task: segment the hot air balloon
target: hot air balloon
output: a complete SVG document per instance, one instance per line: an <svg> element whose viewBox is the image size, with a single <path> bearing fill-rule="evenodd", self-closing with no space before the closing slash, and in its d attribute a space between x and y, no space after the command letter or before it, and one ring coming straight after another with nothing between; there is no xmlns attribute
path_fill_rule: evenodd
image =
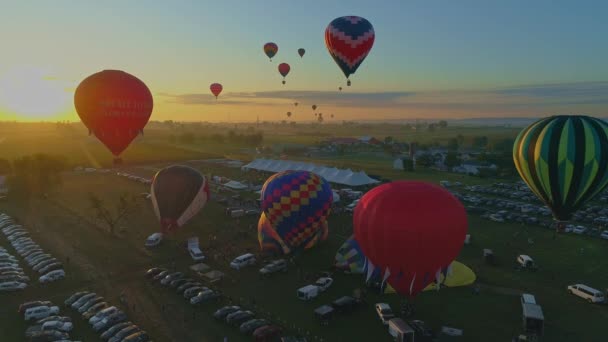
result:
<svg viewBox="0 0 608 342"><path fill-rule="evenodd" d="M284 242L292 251L300 249L306 246L317 237L318 230L322 230L330 211L333 198L333 193L329 184L324 178L308 171L284 171L271 176L265 183L262 189L262 209L273 227Z"/></svg>
<svg viewBox="0 0 608 342"><path fill-rule="evenodd" d="M212 93L215 97L217 100L218 95L222 92L223 88L221 84L217 83L214 83L210 85L210 89Z"/></svg>
<svg viewBox="0 0 608 342"><path fill-rule="evenodd" d="M350 273L363 273L365 265L366 259L362 252L360 247L353 235L348 239L344 242L338 250L335 256L334 266L339 269L341 269Z"/></svg>
<svg viewBox="0 0 608 342"><path fill-rule="evenodd" d="M291 117L292 113L290 112L288 112L286 113L288 117Z"/></svg>
<svg viewBox="0 0 608 342"><path fill-rule="evenodd" d="M334 114L331 114L330 117L333 118L334 118Z"/></svg>
<svg viewBox="0 0 608 342"><path fill-rule="evenodd" d="M263 252L271 252L279 254L289 254L290 250L285 244L277 233L272 226L264 213L262 213L258 222L258 240L260 247Z"/></svg>
<svg viewBox="0 0 608 342"><path fill-rule="evenodd" d="M342 87L341 86L338 88L340 92L341 90L342 92Z"/></svg>
<svg viewBox="0 0 608 342"><path fill-rule="evenodd" d="M343 72L347 79L347 86L351 85L349 78L350 75L355 73L372 48L375 38L374 29L370 22L361 17L355 16L346 16L334 19L327 27L325 33L325 40L327 49L334 60Z"/></svg>
<svg viewBox="0 0 608 342"><path fill-rule="evenodd" d="M586 116L560 115L541 119L521 131L515 141L513 149L513 159L516 167L521 177L536 196L540 199L552 210L554 218L558 221L557 226L559 230L564 226L561 221L569 220L574 212L602 191L608 186L608 123L599 119Z"/></svg>
<svg viewBox="0 0 608 342"><path fill-rule="evenodd" d="M277 44L270 42L269 42L265 44L263 49L264 49L265 54L269 57L270 61L272 61L272 57L274 57L278 51L278 47Z"/></svg>
<svg viewBox="0 0 608 342"><path fill-rule="evenodd" d="M295 106L297 107L298 106L298 102L295 102L294 105Z"/></svg>
<svg viewBox="0 0 608 342"><path fill-rule="evenodd" d="M303 56L305 53L305 49L301 48L298 49L298 55L299 53L300 57L304 57Z"/></svg>
<svg viewBox="0 0 608 342"><path fill-rule="evenodd" d="M317 105L315 104L313 105L312 106L313 111L317 109Z"/></svg>
<svg viewBox="0 0 608 342"><path fill-rule="evenodd" d="M285 63L281 63L280 65L279 63L278 69L279 73L283 76L283 80L282 83L284 84L286 83L285 78L288 74L290 72L290 68L289 64Z"/></svg>
<svg viewBox="0 0 608 342"><path fill-rule="evenodd" d="M317 120L318 120L319 123L321 123L325 120L324 119L322 115L319 115Z"/></svg>
<svg viewBox="0 0 608 342"><path fill-rule="evenodd" d="M172 232L183 225L200 211L209 199L209 186L207 181L203 175L197 170L187 166L177 165L173 165L160 170L154 177L151 188L152 201L155 213L161 224L161 233L167 233Z"/></svg>
<svg viewBox="0 0 608 342"><path fill-rule="evenodd" d="M114 155L116 164L121 162L119 156L143 130L150 118L153 107L153 97L147 86L138 78L123 71L115 70L104 70L88 77L79 84L75 92L74 99L75 108L83 123Z"/></svg>
<svg viewBox="0 0 608 342"><path fill-rule="evenodd" d="M415 296L433 281L439 278L441 273L457 256L464 243L467 227L467 218L464 206L450 193L437 185L418 181L396 181L375 187L364 195L355 209L353 219L355 237L368 261L368 274L376 268L380 268L383 281L387 281L397 292L411 298Z"/></svg>

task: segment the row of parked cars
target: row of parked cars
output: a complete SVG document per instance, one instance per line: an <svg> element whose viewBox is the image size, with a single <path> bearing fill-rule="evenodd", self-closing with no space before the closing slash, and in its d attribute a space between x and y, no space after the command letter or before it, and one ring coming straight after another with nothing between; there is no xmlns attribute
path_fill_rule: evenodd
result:
<svg viewBox="0 0 608 342"><path fill-rule="evenodd" d="M29 325L25 331L25 338L30 341L40 342L47 341L57 341L66 342L71 341L70 337L70 333L73 329L73 324L70 317L60 315L60 308L49 301L36 300L24 303L20 305L18 312Z"/></svg>
<svg viewBox="0 0 608 342"><path fill-rule="evenodd" d="M38 279L40 283L48 283L65 278L66 275L61 262L50 254L45 252L29 235L26 229L22 226L14 222L8 215L0 214L0 228L14 249L34 271L38 273ZM13 270L11 274L17 276L22 277L22 280L30 280L25 275L22 270ZM11 256L5 251L5 257L0 256L0 260L16 263L16 260L11 259ZM4 267L11 267L10 263ZM15 281L21 281L17 277Z"/></svg>
<svg viewBox="0 0 608 342"><path fill-rule="evenodd" d="M174 289L177 294L181 295L192 305L200 305L207 302L216 301L221 298L221 294L217 291L210 289L194 279L188 277L182 272L171 272L165 268L155 267L146 271L145 275L152 281L157 282L166 287ZM214 312L214 317L227 323L238 327L241 332L248 335L253 336L258 340L265 341L274 336L280 336L282 330L280 327L273 325L268 321L264 319L256 318L254 312L243 309L239 306L225 306Z"/></svg>
<svg viewBox="0 0 608 342"><path fill-rule="evenodd" d="M100 334L100 338L105 341L114 342L146 342L151 341L147 333L135 324L128 320L128 316L121 310L115 306L110 306L103 297L93 292L83 291L75 293L66 299L64 303L67 306L77 311L92 326L93 330Z"/></svg>
<svg viewBox="0 0 608 342"><path fill-rule="evenodd" d="M148 185L152 184L152 180L134 175L124 172L119 172L115 174L118 176L124 177L130 180L139 182L140 183Z"/></svg>

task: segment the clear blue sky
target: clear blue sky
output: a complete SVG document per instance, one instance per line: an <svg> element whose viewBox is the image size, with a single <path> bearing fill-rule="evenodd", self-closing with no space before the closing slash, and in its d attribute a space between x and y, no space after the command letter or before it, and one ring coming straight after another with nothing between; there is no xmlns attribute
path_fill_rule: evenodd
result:
<svg viewBox="0 0 608 342"><path fill-rule="evenodd" d="M267 91L333 91L345 82L343 76L326 51L323 35L326 25L337 16L361 15L374 24L376 41L371 53L353 78L352 92L413 92L423 94L424 103L433 102L433 91L477 91L514 86L600 82L608 81L608 18L608 1L480 1L361 1L277 0L255 1L244 0L190 1L4 1L0 18L0 74L16 65L32 65L50 69L53 77L73 83L94 72L110 68L123 69L143 79L156 94L163 93L175 96L165 107L171 112L205 111L207 103L183 104L180 96L187 94L208 94L208 85L213 82L224 83L226 97L235 101L229 110L237 113L237 96L233 93ZM284 62L292 64L287 86L281 86L275 62ZM261 47L267 40L279 44L279 52L271 64L264 55ZM393 117L397 114L404 96L394 99ZM300 46L308 51L302 60L295 54ZM496 101L494 94L481 102ZM167 115L160 106L159 116ZM285 110L272 107L278 114ZM439 99L450 104L454 100Z"/></svg>

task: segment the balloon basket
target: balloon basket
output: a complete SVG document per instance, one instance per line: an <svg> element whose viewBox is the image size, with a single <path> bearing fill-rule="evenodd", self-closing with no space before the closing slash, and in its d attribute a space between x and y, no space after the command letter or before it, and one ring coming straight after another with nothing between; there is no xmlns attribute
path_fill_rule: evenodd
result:
<svg viewBox="0 0 608 342"><path fill-rule="evenodd" d="M282 81L282 84L286 84L286 81Z"/></svg>
<svg viewBox="0 0 608 342"><path fill-rule="evenodd" d="M351 81L349 80L347 80L347 86L351 86Z"/></svg>
<svg viewBox="0 0 608 342"><path fill-rule="evenodd" d="M113 163L114 166L122 165L123 164L123 160L120 158L114 158Z"/></svg>

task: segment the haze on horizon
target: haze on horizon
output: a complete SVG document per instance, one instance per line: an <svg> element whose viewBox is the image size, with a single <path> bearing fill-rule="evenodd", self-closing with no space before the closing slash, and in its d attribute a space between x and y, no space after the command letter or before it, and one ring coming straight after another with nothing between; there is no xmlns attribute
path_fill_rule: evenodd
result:
<svg viewBox="0 0 608 342"><path fill-rule="evenodd" d="M289 2L270 0L263 4L246 1L147 1L144 6L140 2L108 1L99 3L60 0L34 3L5 0L0 18L0 120L36 121L43 120L78 120L72 104L73 91L81 79L104 69L119 69L129 72L145 82L154 94L155 108L150 120L203 121L228 121L283 120L287 111L292 111L294 121L312 121L314 117L310 106L316 103L327 118L334 113L336 120L447 119L490 117L533 117L569 113L606 116L608 106L608 47L605 43L607 3L599 1L511 1L503 3L476 1L426 3L422 2L382 1L380 5L369 1L311 1ZM346 87L344 76L326 51L323 33L331 19L344 15L358 15L366 18L374 25L376 40L372 51L352 79L352 87ZM280 50L271 64L261 49L267 41L277 42ZM284 86L275 66L282 62L290 63L292 69ZM225 89L217 102L209 92L209 83L221 82ZM302 59L296 52L301 46L307 50Z"/></svg>

